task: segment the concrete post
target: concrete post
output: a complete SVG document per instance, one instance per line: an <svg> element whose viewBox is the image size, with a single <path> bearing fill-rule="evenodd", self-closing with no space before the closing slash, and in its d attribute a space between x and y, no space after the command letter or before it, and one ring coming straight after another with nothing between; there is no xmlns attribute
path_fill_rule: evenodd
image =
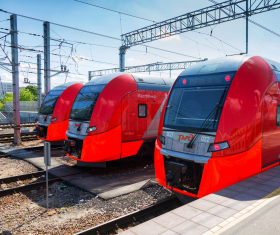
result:
<svg viewBox="0 0 280 235"><path fill-rule="evenodd" d="M39 54L37 54L37 103L38 112L39 114L39 110L42 102L42 94L41 77L41 55Z"/></svg>
<svg viewBox="0 0 280 235"><path fill-rule="evenodd" d="M20 129L20 116L19 95L19 73L18 50L18 46L17 25L17 15L14 14L10 16L11 36L11 43L12 63L12 70L13 90L13 101L14 121L14 140L15 144L21 144Z"/></svg>
<svg viewBox="0 0 280 235"><path fill-rule="evenodd" d="M48 22L44 22L43 27L44 25L44 90L45 94L47 94L51 88L50 73L50 23Z"/></svg>

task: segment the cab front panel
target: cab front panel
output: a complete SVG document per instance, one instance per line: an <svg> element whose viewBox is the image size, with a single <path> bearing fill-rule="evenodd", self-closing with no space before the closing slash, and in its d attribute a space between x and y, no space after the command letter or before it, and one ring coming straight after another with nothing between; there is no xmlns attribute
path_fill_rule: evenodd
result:
<svg viewBox="0 0 280 235"><path fill-rule="evenodd" d="M89 125L90 127L95 126L96 130L87 134L89 135L94 135L108 131L121 123L121 102L124 96L133 91L137 90L137 86L132 76L128 74L124 74L119 76L118 76L108 83L103 89L99 96L94 108L91 116Z"/></svg>
<svg viewBox="0 0 280 235"><path fill-rule="evenodd" d="M87 115L79 115L80 110L76 112L78 116L74 114L70 117L67 137L72 140L72 145L75 145L76 140L82 143L79 148L71 148L76 150L72 153L68 147L67 156L80 161L89 162L99 162L119 159L121 156L121 106L122 98L128 93L138 88L132 76L127 74L123 74L114 78L107 84L87 86L94 90L97 86L96 94L94 103L92 108L92 112L90 114L86 109ZM79 105L77 102L76 108L82 107L85 108L88 106ZM86 132L89 127L95 128L92 131ZM83 103L84 101L79 102Z"/></svg>
<svg viewBox="0 0 280 235"><path fill-rule="evenodd" d="M241 65L234 78L230 87L221 116L218 129L215 140L215 143L227 141L231 147L225 150L216 152L212 154L212 157L225 156L239 153L248 150L259 141L262 136L263 103L264 95L271 85L277 81L277 80L272 70L267 63L261 57L255 56L257 57L252 57L246 61Z"/></svg>
<svg viewBox="0 0 280 235"><path fill-rule="evenodd" d="M39 112L39 115L37 135L38 138L47 141L64 141L66 137L66 134L68 126L68 122L71 109L73 103L77 94L83 85L82 83L67 83L60 86L56 87L49 92L44 99ZM43 132L40 130L43 129Z"/></svg>

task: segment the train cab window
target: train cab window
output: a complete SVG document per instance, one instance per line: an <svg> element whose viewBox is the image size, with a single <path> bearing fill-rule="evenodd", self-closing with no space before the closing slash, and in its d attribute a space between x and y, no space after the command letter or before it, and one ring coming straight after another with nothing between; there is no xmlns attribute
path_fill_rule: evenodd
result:
<svg viewBox="0 0 280 235"><path fill-rule="evenodd" d="M147 117L147 104L138 104L138 116L139 118L143 118Z"/></svg>
<svg viewBox="0 0 280 235"><path fill-rule="evenodd" d="M277 107L277 111L276 116L277 114L276 119L276 125L279 126L280 126L280 104L278 104Z"/></svg>

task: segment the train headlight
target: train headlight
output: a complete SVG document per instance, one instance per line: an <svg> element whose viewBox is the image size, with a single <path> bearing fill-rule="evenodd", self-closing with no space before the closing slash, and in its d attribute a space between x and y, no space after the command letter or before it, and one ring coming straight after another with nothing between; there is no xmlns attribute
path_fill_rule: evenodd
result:
<svg viewBox="0 0 280 235"><path fill-rule="evenodd" d="M51 121L56 121L58 119L56 118L52 118Z"/></svg>
<svg viewBox="0 0 280 235"><path fill-rule="evenodd" d="M96 130L96 127L94 126L92 127L88 127L86 131L88 133Z"/></svg>
<svg viewBox="0 0 280 235"><path fill-rule="evenodd" d="M161 144L165 145L165 137L160 134L159 135L159 140Z"/></svg>
<svg viewBox="0 0 280 235"><path fill-rule="evenodd" d="M224 142L220 143L214 143L209 145L208 152L215 152L220 151L226 149L230 147L228 143L229 142Z"/></svg>

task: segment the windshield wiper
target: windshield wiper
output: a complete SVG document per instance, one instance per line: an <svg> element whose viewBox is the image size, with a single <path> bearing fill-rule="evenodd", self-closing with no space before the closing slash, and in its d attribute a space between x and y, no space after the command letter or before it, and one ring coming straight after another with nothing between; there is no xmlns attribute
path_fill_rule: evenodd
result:
<svg viewBox="0 0 280 235"><path fill-rule="evenodd" d="M193 144L195 140L198 136L199 134L203 134L203 130L204 132L208 126L213 115L214 115L214 118L213 129L216 122L216 120L221 109L223 108L222 105L221 105L224 99L225 94L227 89L227 87L226 86L223 92L219 101L214 108L207 117L202 124L199 129L203 128L202 129L201 131L197 132L196 133L193 139L189 142L187 146L188 148L192 148Z"/></svg>

